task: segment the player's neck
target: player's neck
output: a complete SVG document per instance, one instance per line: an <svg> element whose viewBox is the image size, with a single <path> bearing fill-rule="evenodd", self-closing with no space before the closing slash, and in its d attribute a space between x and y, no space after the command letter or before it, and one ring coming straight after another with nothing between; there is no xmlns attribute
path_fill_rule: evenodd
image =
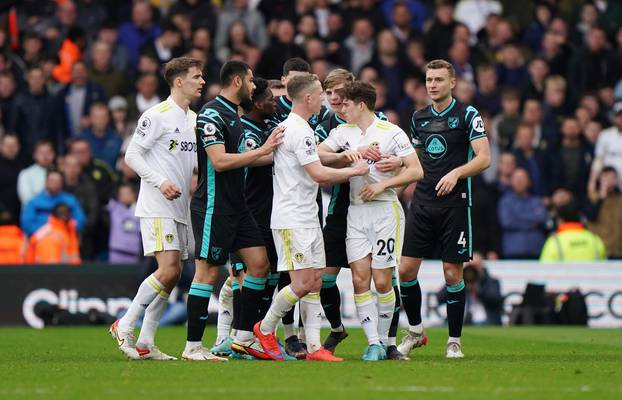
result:
<svg viewBox="0 0 622 400"><path fill-rule="evenodd" d="M451 95L446 98L438 102L433 102L432 106L434 110L438 113L439 113L445 110L451 103L453 99Z"/></svg>
<svg viewBox="0 0 622 400"><path fill-rule="evenodd" d="M361 114L361 116L355 122L358 127L364 132L372 125L376 117L374 113L370 111Z"/></svg>
<svg viewBox="0 0 622 400"><path fill-rule="evenodd" d="M299 105L295 104L294 104L290 112L295 114L299 116L306 121L310 119L313 114L312 112Z"/></svg>
<svg viewBox="0 0 622 400"><path fill-rule="evenodd" d="M187 112L189 108L191 101L179 91L175 90L172 90L170 96L175 103L185 112Z"/></svg>
<svg viewBox="0 0 622 400"><path fill-rule="evenodd" d="M220 95L229 101L239 106L240 102L240 101L237 95L237 90L230 90L229 88L225 88L221 90Z"/></svg>
<svg viewBox="0 0 622 400"><path fill-rule="evenodd" d="M259 122L264 120L264 116L258 111L259 110L253 109L250 113L246 114L246 117L251 120Z"/></svg>

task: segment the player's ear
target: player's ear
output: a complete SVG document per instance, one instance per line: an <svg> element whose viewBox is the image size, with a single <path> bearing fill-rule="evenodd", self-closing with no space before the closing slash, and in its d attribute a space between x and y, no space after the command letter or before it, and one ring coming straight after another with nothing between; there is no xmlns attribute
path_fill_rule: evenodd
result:
<svg viewBox="0 0 622 400"><path fill-rule="evenodd" d="M450 80L450 88L453 89L454 89L456 85L456 81L457 82L455 77L451 77Z"/></svg>

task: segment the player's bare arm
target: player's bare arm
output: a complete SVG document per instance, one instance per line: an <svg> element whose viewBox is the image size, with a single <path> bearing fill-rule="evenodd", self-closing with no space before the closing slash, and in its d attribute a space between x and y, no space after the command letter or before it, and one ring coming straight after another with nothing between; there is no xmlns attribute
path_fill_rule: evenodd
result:
<svg viewBox="0 0 622 400"><path fill-rule="evenodd" d="M321 185L329 185L346 181L353 176L363 176L369 172L369 168L365 160L358 160L350 167L343 168L339 169L323 166L320 161L316 161L303 166L312 179Z"/></svg>
<svg viewBox="0 0 622 400"><path fill-rule="evenodd" d="M227 153L224 144L215 144L208 147L205 150L215 170L219 172L245 167L265 156L271 155L274 150L283 142L284 132L284 127L277 127L268 138L264 144L259 148L242 153Z"/></svg>
<svg viewBox="0 0 622 400"><path fill-rule="evenodd" d="M387 189L391 188L402 187L423 178L423 169L417 156L415 153L401 158L404 164L404 168L396 175L386 180L364 186L360 193L363 200L368 201L373 200L373 198Z"/></svg>
<svg viewBox="0 0 622 400"><path fill-rule="evenodd" d="M458 180L468 177L477 175L490 166L491 161L489 140L485 137L481 137L472 141L471 144L475 155L473 159L467 163L459 167L452 170L440 179L436 186L437 196L440 197L449 194L454 188Z"/></svg>
<svg viewBox="0 0 622 400"><path fill-rule="evenodd" d="M335 152L326 144L323 143L318 146L318 155L322 164L328 166L335 168L341 168L346 167L355 162L363 158L359 152L355 150L346 150L339 153Z"/></svg>

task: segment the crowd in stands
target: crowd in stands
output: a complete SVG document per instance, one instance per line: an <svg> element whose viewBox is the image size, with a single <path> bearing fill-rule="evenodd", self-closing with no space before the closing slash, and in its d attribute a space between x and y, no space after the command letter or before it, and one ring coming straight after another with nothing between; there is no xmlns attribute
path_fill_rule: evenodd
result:
<svg viewBox="0 0 622 400"><path fill-rule="evenodd" d="M2 2L0 21L0 263L56 261L70 263L85 261L137 262L141 256L138 222L133 215L138 179L122 158L139 114L166 98L168 88L161 75L162 63L185 54L204 62L205 95L191 107L196 110L219 92L218 72L222 63L235 58L251 65L257 76L279 80L284 60L298 56L307 59L321 80L333 67L344 67L377 88L376 108L408 132L412 111L428 105L423 68L431 59L444 58L453 63L458 77L454 95L460 101L474 105L482 114L492 149L492 167L473 180L474 249L488 259L539 259L547 236L558 231L558 210L570 206L579 214L575 229L589 229L602 239L607 258L622 258L622 17L622 2L610 0L558 0L536 1L469 0L95 0L26 0ZM412 190L404 192L406 203Z"/></svg>

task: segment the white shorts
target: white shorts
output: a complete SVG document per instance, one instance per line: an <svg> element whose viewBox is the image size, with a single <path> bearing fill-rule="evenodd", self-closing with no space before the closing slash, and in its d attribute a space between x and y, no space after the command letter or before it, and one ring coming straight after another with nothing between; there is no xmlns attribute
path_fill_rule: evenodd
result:
<svg viewBox="0 0 622 400"><path fill-rule="evenodd" d="M322 231L320 227L306 229L302 228L284 229L272 229L278 259L277 268L278 272L285 271L300 270L309 268L320 269L325 267L325 252Z"/></svg>
<svg viewBox="0 0 622 400"><path fill-rule="evenodd" d="M188 228L185 224L178 222L171 218L156 217L150 218L141 217L140 222L141 234L144 252L144 256L152 256L157 252L169 250L176 250L180 252L180 256L182 260L188 259Z"/></svg>
<svg viewBox="0 0 622 400"><path fill-rule="evenodd" d="M391 202L378 201L357 205L350 205L348 210L347 221L346 250L349 263L360 260L371 254L372 258L371 267L375 269L393 268L399 264L403 239L405 218L401 204L397 201Z"/></svg>

